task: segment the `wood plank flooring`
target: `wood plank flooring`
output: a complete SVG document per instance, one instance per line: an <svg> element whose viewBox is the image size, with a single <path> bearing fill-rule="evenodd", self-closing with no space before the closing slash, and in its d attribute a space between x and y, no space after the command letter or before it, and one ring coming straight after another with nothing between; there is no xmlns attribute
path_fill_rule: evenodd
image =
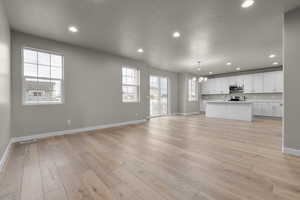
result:
<svg viewBox="0 0 300 200"><path fill-rule="evenodd" d="M142 124L100 130L73 135L55 137L44 139L32 144L15 145L4 173L0 174L0 200L155 200L267 200L300 200L300 158L281 154L281 121L268 119L256 119L254 123L217 119L208 119L201 115L199 116L183 116L156 118Z"/></svg>

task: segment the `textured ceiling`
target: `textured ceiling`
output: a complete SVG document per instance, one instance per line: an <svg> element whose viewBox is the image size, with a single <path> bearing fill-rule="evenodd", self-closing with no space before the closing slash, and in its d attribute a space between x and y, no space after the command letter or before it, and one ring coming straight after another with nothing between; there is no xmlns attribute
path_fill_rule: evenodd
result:
<svg viewBox="0 0 300 200"><path fill-rule="evenodd" d="M281 63L283 14L287 10L300 6L300 0L257 0L253 7L246 9L241 8L242 0L5 0L9 21L13 29L43 37L82 46L101 50L126 57L142 60L152 66L173 71L188 71L202 74L230 72L239 67L244 70L271 66L273 60ZM80 30L76 35L68 32L68 25L77 25ZM177 39L172 38L172 34L176 29L183 35ZM198 59L202 62L200 72L196 71ZM274 59L267 58L270 53L274 53L278 56ZM143 48L145 52L141 54L137 53L137 48ZM233 62L232 66L224 65L228 61Z"/></svg>

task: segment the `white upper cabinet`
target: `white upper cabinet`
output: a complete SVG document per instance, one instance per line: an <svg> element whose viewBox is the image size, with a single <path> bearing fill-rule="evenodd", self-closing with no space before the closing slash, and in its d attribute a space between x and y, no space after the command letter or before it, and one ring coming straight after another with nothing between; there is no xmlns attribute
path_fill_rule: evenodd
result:
<svg viewBox="0 0 300 200"><path fill-rule="evenodd" d="M235 85L240 86L244 85L244 74L243 76L239 76L227 77L228 81L228 86L233 86L231 85L237 86Z"/></svg>
<svg viewBox="0 0 300 200"><path fill-rule="evenodd" d="M274 74L273 72L266 72L268 73L264 73L264 93L269 93L274 92L275 89Z"/></svg>
<svg viewBox="0 0 300 200"><path fill-rule="evenodd" d="M222 94L229 94L229 87L228 80L226 77L221 79L223 80L221 81L222 85L222 91L221 89Z"/></svg>
<svg viewBox="0 0 300 200"><path fill-rule="evenodd" d="M283 90L283 83L284 85L283 80L283 71L278 71L276 72L275 73L275 81L276 79L275 86L275 92L279 92L279 93L283 92L284 88Z"/></svg>
<svg viewBox="0 0 300 200"><path fill-rule="evenodd" d="M214 94L215 86L214 82L215 83L214 79L209 79L205 82L202 82L201 85L201 93L204 94Z"/></svg>
<svg viewBox="0 0 300 200"><path fill-rule="evenodd" d="M207 82L204 82L200 83L201 90L201 94L209 94L209 90L208 83L209 79Z"/></svg>
<svg viewBox="0 0 300 200"><path fill-rule="evenodd" d="M244 78L244 93L254 93L253 80L253 75L245 75Z"/></svg>
<svg viewBox="0 0 300 200"><path fill-rule="evenodd" d="M268 72L264 73L264 93L278 93L283 92L283 75L282 71L278 71L274 72Z"/></svg>
<svg viewBox="0 0 300 200"><path fill-rule="evenodd" d="M245 83L245 79L244 81L245 76L243 75L239 76L236 76L236 85L241 86L243 86L244 88Z"/></svg>
<svg viewBox="0 0 300 200"><path fill-rule="evenodd" d="M221 89L222 91L221 87L222 87L221 79L219 78L215 78L217 79L213 79L215 83L215 87L213 91L214 94L221 94Z"/></svg>
<svg viewBox="0 0 300 200"><path fill-rule="evenodd" d="M263 93L263 74L249 74L251 75L247 75L243 76L244 78L244 93Z"/></svg>
<svg viewBox="0 0 300 200"><path fill-rule="evenodd" d="M237 85L237 76L232 76L234 77L227 77L228 81L228 86L235 85Z"/></svg>
<svg viewBox="0 0 300 200"><path fill-rule="evenodd" d="M254 74L253 73L252 78L253 83L252 88L253 86L252 91L254 91L250 93L263 93L264 91L264 77L262 73L259 74Z"/></svg>
<svg viewBox="0 0 300 200"><path fill-rule="evenodd" d="M234 85L244 85L244 93L279 93L283 92L283 71L276 71L274 72L270 72L253 74L236 76L228 77L216 78L210 79L206 82L201 83L201 90L202 94L229 94L229 86Z"/></svg>
<svg viewBox="0 0 300 200"><path fill-rule="evenodd" d="M226 78L220 78L210 79L206 82L201 83L201 93L204 94L228 94L229 92L228 78L224 77Z"/></svg>
<svg viewBox="0 0 300 200"><path fill-rule="evenodd" d="M216 89L215 93L218 94L227 94L229 93L229 89L228 80L225 76L225 78L218 78L214 79L216 80Z"/></svg>
<svg viewBox="0 0 300 200"><path fill-rule="evenodd" d="M215 86L215 79L208 79L207 82L204 83L204 86L205 84L207 89L206 92L207 90L206 94L214 94Z"/></svg>

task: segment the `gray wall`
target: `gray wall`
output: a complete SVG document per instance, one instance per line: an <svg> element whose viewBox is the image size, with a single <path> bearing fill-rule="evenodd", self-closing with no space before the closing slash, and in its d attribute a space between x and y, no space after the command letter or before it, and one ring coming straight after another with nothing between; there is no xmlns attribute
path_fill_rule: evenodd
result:
<svg viewBox="0 0 300 200"><path fill-rule="evenodd" d="M186 91L187 87L186 89L185 74L183 73L179 73L178 76L178 112L181 113L185 113L185 106L186 96L185 98Z"/></svg>
<svg viewBox="0 0 300 200"><path fill-rule="evenodd" d="M177 79L178 74L176 73L159 70L148 66L141 62L136 61L92 50L66 44L13 31L12 34L12 130L13 136L24 136L55 131L79 128L144 119L149 116L149 74L167 76L170 81L170 113L177 113L177 96L178 86ZM23 46L59 52L64 55L65 91L65 103L61 105L48 105L26 106L22 106L22 65L21 50ZM121 69L122 65L128 65L140 68L141 72L141 103L122 103L121 94ZM70 126L67 125L67 119L72 121Z"/></svg>
<svg viewBox="0 0 300 200"><path fill-rule="evenodd" d="M178 111L180 114L197 113L195 112L199 113L200 111L200 103L199 99L200 95L199 89L198 92L198 101L193 102L189 102L188 99L188 79L194 77L194 76L197 77L199 76L187 73L179 73L178 78L178 89L179 87L178 95ZM200 86L198 83L198 90Z"/></svg>
<svg viewBox="0 0 300 200"><path fill-rule="evenodd" d="M299 55L300 49L300 8L298 8L289 12L285 14L284 25L284 92L284 105L285 103L284 112L284 148L290 148L300 150L300 134L299 127L300 105L299 81L300 69L300 59Z"/></svg>
<svg viewBox="0 0 300 200"><path fill-rule="evenodd" d="M10 95L10 38L10 32L8 23L6 18L2 0L0 0L0 158L1 158L10 138L10 118L11 114Z"/></svg>

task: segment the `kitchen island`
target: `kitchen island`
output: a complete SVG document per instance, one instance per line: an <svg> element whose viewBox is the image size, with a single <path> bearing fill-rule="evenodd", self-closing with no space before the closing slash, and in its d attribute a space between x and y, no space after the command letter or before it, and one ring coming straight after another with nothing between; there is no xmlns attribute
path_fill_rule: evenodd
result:
<svg viewBox="0 0 300 200"><path fill-rule="evenodd" d="M253 120L253 103L245 101L207 101L206 110L206 117L219 118L236 120L251 121Z"/></svg>

